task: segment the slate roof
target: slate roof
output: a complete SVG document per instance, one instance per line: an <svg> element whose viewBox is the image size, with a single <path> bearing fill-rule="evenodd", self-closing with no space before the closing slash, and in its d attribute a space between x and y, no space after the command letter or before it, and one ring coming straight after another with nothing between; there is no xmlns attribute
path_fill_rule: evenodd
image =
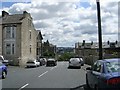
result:
<svg viewBox="0 0 120 90"><path fill-rule="evenodd" d="M1 18L0 16L0 22L2 18L2 24L17 23L21 23L21 21L24 17L23 14L16 14L12 15L8 15L4 17Z"/></svg>

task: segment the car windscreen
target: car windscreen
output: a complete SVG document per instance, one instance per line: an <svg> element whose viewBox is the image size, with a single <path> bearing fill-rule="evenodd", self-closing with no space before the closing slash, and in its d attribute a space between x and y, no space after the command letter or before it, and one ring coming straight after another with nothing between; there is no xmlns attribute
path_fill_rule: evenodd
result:
<svg viewBox="0 0 120 90"><path fill-rule="evenodd" d="M116 61L111 61L113 62L107 62L106 65L108 73L117 72L119 72L120 70L120 62Z"/></svg>

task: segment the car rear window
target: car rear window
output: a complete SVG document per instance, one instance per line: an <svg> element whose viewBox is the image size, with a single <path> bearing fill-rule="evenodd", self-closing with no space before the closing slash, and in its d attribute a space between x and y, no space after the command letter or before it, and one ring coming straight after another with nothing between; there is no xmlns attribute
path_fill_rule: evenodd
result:
<svg viewBox="0 0 120 90"><path fill-rule="evenodd" d="M71 58L70 61L80 61L80 59L78 58Z"/></svg>
<svg viewBox="0 0 120 90"><path fill-rule="evenodd" d="M108 73L117 72L119 72L120 70L120 62L116 61L111 61L113 62L107 62L106 65Z"/></svg>
<svg viewBox="0 0 120 90"><path fill-rule="evenodd" d="M32 63L33 64L35 62L31 61L26 62L29 64Z"/></svg>

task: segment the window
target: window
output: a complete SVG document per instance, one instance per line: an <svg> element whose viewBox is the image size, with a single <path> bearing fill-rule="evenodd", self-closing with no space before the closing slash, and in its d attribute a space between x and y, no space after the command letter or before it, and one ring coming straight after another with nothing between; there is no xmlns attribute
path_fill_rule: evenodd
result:
<svg viewBox="0 0 120 90"><path fill-rule="evenodd" d="M6 37L8 40L11 36L10 37L11 33L10 27L6 27Z"/></svg>
<svg viewBox="0 0 120 90"><path fill-rule="evenodd" d="M30 40L31 38L31 30L30 32Z"/></svg>
<svg viewBox="0 0 120 90"><path fill-rule="evenodd" d="M30 46L30 55L32 51L31 48L31 44Z"/></svg>
<svg viewBox="0 0 120 90"><path fill-rule="evenodd" d="M14 39L15 37L15 35L16 27L5 27L6 35L6 39L12 39L10 38Z"/></svg>
<svg viewBox="0 0 120 90"><path fill-rule="evenodd" d="M15 44L13 43L7 43L6 46L6 53L7 55L11 55L15 54Z"/></svg>
<svg viewBox="0 0 120 90"><path fill-rule="evenodd" d="M14 48L15 48L13 43L12 46L12 54L14 54Z"/></svg>
<svg viewBox="0 0 120 90"><path fill-rule="evenodd" d="M10 33L12 33L11 37L14 38L15 38L15 27L12 27L12 32Z"/></svg>
<svg viewBox="0 0 120 90"><path fill-rule="evenodd" d="M30 54L31 52L31 46L30 48Z"/></svg>
<svg viewBox="0 0 120 90"><path fill-rule="evenodd" d="M39 48L37 48L37 55L39 55Z"/></svg>
<svg viewBox="0 0 120 90"><path fill-rule="evenodd" d="M107 61L106 66L108 73L115 72L119 72L120 70L120 63L117 61L110 61L112 62L108 62Z"/></svg>
<svg viewBox="0 0 120 90"><path fill-rule="evenodd" d="M96 62L93 66L93 71L100 72L102 72L102 64L100 62Z"/></svg>
<svg viewBox="0 0 120 90"><path fill-rule="evenodd" d="M10 44L6 44L6 54L11 54L11 45Z"/></svg>

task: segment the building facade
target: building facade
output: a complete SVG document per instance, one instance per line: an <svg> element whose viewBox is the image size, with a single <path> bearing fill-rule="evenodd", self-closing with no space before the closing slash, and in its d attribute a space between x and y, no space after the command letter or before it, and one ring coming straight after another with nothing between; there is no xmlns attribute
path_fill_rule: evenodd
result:
<svg viewBox="0 0 120 90"><path fill-rule="evenodd" d="M75 53L77 57L83 57L86 63L90 63L90 64L99 59L99 44L96 42L90 42L92 43L85 42L84 39L82 43L79 43L81 42L75 43ZM115 58L120 57L120 42L116 41L115 42L111 42L107 41L109 42L103 42L102 45L103 51L102 49L103 53L102 51L103 55L103 58Z"/></svg>
<svg viewBox="0 0 120 90"><path fill-rule="evenodd" d="M44 41L42 48L43 46L43 53L42 51L43 57L50 58L56 58L56 45L50 44L48 40L45 42Z"/></svg>
<svg viewBox="0 0 120 90"><path fill-rule="evenodd" d="M2 54L6 60L7 59L12 63L10 64L24 66L26 62L30 59L35 59L36 57L36 31L32 22L32 18L30 14L31 13L29 13L25 11L21 14L15 14L11 15L8 13L4 11L2 11L2 17L0 17L0 18L2 21L2 23L0 25L0 54Z"/></svg>
<svg viewBox="0 0 120 90"><path fill-rule="evenodd" d="M36 49L37 59L40 59L38 58L42 57L42 42L43 38L40 30L38 30L36 31L37 35L36 34L37 38L37 45Z"/></svg>

